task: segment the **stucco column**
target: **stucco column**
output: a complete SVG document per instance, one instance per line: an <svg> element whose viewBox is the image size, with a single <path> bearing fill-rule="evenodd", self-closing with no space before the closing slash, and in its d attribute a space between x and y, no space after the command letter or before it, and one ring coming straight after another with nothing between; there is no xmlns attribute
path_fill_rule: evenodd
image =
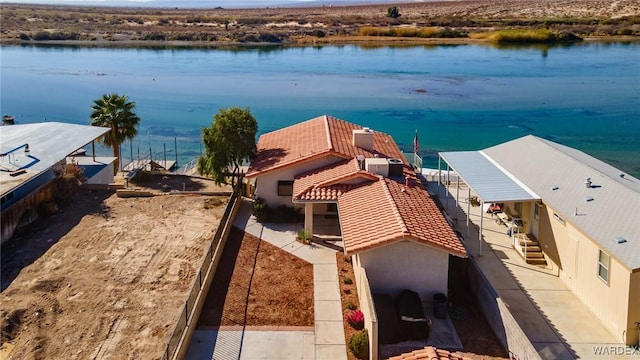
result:
<svg viewBox="0 0 640 360"><path fill-rule="evenodd" d="M482 256L482 243L483 223L484 213L483 208L484 202L481 198L480 205L480 225L478 239L479 237L479 252L478 256Z"/></svg>
<svg viewBox="0 0 640 360"><path fill-rule="evenodd" d="M305 206L305 220L304 227L307 234L312 235L313 233L313 203L306 203Z"/></svg>

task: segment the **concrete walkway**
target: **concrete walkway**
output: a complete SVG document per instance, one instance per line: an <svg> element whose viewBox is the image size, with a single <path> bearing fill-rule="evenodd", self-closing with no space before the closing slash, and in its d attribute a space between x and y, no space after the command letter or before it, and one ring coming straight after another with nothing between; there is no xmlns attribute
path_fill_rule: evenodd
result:
<svg viewBox="0 0 640 360"><path fill-rule="evenodd" d="M429 183L428 190L441 198L441 202L447 211L455 229L461 232L465 239L465 246L499 295L509 307L512 314L539 354L542 359L585 359L594 358L594 346L623 346L623 344L607 331L601 321L571 292L557 275L557 269L541 267L527 264L511 245L510 237L506 233L507 228L498 223L478 207L470 207L470 223L468 230L466 225L467 211L467 187L460 191L459 203L456 203L456 189L454 184L450 189L448 200L444 199L442 187L438 189L436 183ZM481 215L483 219L483 237L481 242L477 239ZM598 360L608 357L598 356Z"/></svg>
<svg viewBox="0 0 640 360"><path fill-rule="evenodd" d="M312 264L314 273L314 326L313 331L267 328L263 329L249 328L243 332L241 328L237 329L202 329L196 330L186 358L195 360L206 359L238 359L238 354L240 359L295 359L338 360L347 359L339 283L335 251L316 245L303 245L295 240L299 228L294 224L260 224L251 215L251 203L244 200L234 222L235 226Z"/></svg>

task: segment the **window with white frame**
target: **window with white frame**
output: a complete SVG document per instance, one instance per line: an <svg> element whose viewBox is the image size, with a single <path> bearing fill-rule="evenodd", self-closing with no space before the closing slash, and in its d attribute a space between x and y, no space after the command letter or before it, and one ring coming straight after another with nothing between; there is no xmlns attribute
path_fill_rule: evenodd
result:
<svg viewBox="0 0 640 360"><path fill-rule="evenodd" d="M535 220L539 220L540 213L540 209L541 205L539 203L535 203L534 210L534 218Z"/></svg>
<svg viewBox="0 0 640 360"><path fill-rule="evenodd" d="M610 256L601 250L599 250L598 267L598 277L608 284L609 282L610 257Z"/></svg>

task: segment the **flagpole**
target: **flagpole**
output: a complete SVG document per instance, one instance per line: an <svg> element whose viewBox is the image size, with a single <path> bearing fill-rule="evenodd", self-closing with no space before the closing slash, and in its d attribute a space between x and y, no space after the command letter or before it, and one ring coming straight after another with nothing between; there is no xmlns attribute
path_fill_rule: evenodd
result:
<svg viewBox="0 0 640 360"><path fill-rule="evenodd" d="M418 168L417 167L417 160L418 142L418 138L417 129L415 130L414 143L414 169ZM422 171L420 168L420 172Z"/></svg>

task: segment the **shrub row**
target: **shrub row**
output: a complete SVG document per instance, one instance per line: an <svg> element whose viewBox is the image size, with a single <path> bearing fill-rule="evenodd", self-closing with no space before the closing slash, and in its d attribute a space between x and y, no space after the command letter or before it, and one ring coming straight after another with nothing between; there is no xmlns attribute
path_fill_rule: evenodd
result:
<svg viewBox="0 0 640 360"><path fill-rule="evenodd" d="M259 223L296 223L304 221L304 217L299 210L289 206L281 205L275 208L268 206L263 199L259 198L253 203L252 210L253 214Z"/></svg>
<svg viewBox="0 0 640 360"><path fill-rule="evenodd" d="M555 33L549 30L545 29L529 30L531 29L506 29L494 32L489 38L500 43L545 43L567 41L575 41L582 40L577 36L569 32Z"/></svg>
<svg viewBox="0 0 640 360"><path fill-rule="evenodd" d="M30 36L24 33L20 34L20 39L24 40L28 40L30 39L38 41L57 40L80 40L82 36L78 33L74 32L54 32L42 31Z"/></svg>
<svg viewBox="0 0 640 360"><path fill-rule="evenodd" d="M432 38L446 38L467 37L466 33L448 28L440 29L429 27L424 28L406 27L397 28L389 27L361 27L359 33L364 36L378 36L401 37Z"/></svg>

